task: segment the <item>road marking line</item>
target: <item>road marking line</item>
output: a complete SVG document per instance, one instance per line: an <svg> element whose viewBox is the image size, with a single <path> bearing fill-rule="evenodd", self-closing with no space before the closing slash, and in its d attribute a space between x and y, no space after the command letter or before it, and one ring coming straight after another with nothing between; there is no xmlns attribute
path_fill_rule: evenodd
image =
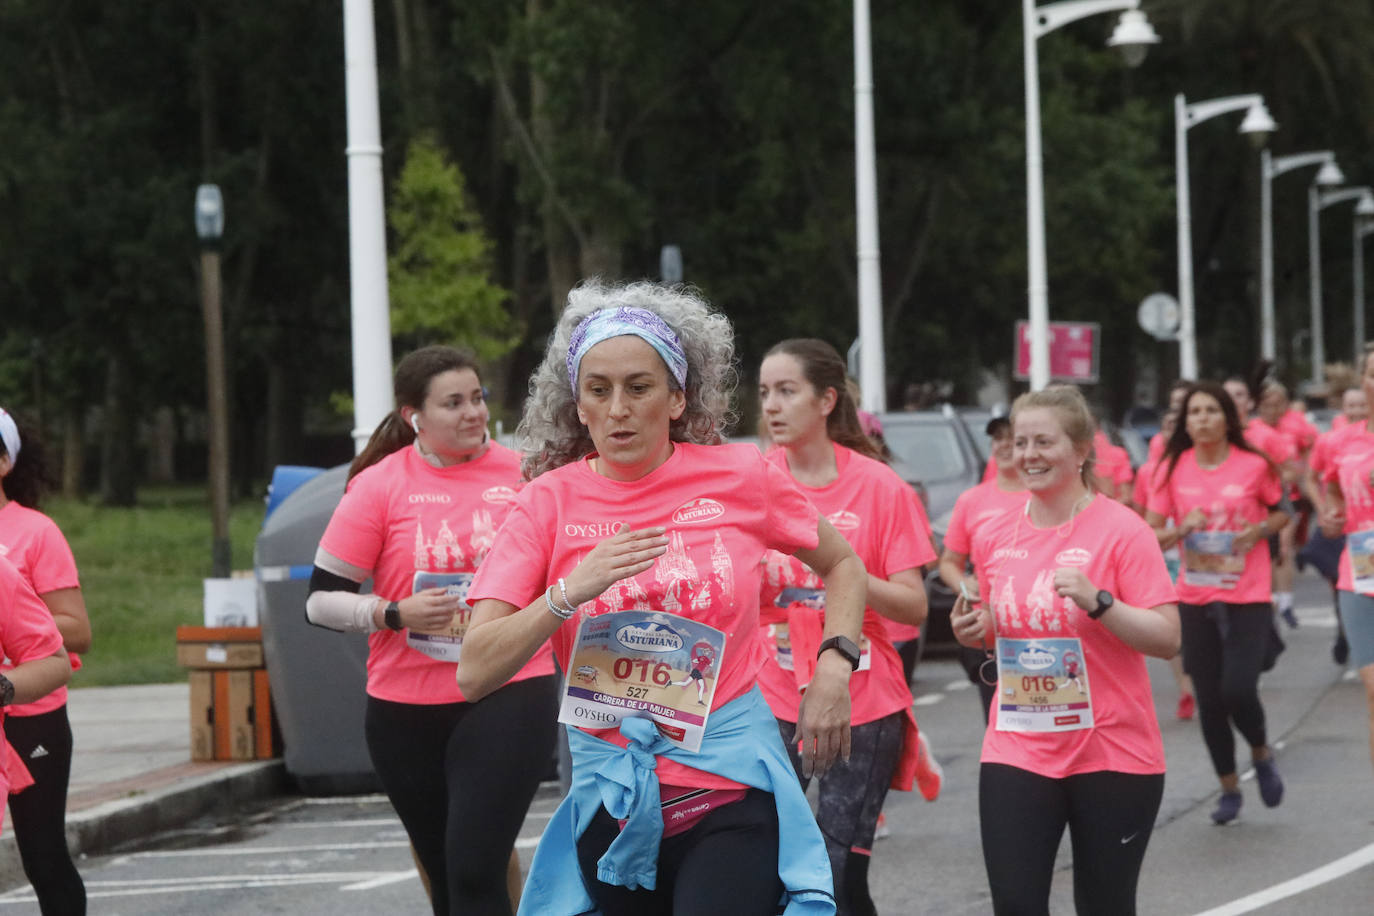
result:
<svg viewBox="0 0 1374 916"><path fill-rule="evenodd" d="M974 685L966 679L961 679L946 684L943 689L948 692L957 691L967 689Z"/></svg>
<svg viewBox="0 0 1374 916"><path fill-rule="evenodd" d="M914 700L912 705L920 707L935 705L944 699L943 693L934 693L918 697Z"/></svg>
<svg viewBox="0 0 1374 916"><path fill-rule="evenodd" d="M325 884L354 881L361 875L357 872L324 872L274 876L261 875L249 876L220 876L174 879L144 879L125 881L86 881L87 898L133 897L157 894L200 894L207 891L276 888L312 884ZM0 897L0 906L15 903L32 903L37 901L30 888L24 888L21 895L13 892Z"/></svg>
<svg viewBox="0 0 1374 916"><path fill-rule="evenodd" d="M1307 873L1216 908L1205 911L1196 916L1238 916L1301 893L1349 874L1374 862L1374 843Z"/></svg>
<svg viewBox="0 0 1374 916"><path fill-rule="evenodd" d="M400 882L419 877L417 869L412 868L407 870L380 876L364 881L342 886L340 891L363 891Z"/></svg>
<svg viewBox="0 0 1374 916"><path fill-rule="evenodd" d="M279 855L306 852L366 850L379 849L407 849L411 845L407 842L397 841L373 841L375 842L278 846L269 847L240 846L224 848L206 848L182 850L154 851L134 853L119 857L123 860L216 856L253 855L271 854Z"/></svg>

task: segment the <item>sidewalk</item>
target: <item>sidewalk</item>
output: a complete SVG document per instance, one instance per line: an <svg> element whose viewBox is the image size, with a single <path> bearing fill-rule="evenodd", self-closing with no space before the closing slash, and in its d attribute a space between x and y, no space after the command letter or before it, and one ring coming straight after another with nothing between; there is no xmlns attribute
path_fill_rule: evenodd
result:
<svg viewBox="0 0 1374 916"><path fill-rule="evenodd" d="M189 697L187 682L170 684L111 687L74 688L69 691L68 711L73 731L74 755L67 810L67 842L74 855L104 851L131 840L176 827L197 817L282 792L289 788L281 760L245 762L190 762ZM0 842L0 887L12 887L25 881L8 816Z"/></svg>

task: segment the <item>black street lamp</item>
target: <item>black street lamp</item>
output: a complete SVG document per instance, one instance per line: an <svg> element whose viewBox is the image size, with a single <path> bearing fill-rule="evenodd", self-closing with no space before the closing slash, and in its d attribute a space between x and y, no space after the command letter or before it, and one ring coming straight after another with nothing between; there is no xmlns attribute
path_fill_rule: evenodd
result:
<svg viewBox="0 0 1374 916"><path fill-rule="evenodd" d="M228 414L221 300L220 242L224 225L223 201L219 186L204 183L197 188L195 207L195 227L201 246L201 296L205 328L208 431L208 482L212 516L212 575L217 578L228 578L231 568L231 549L229 535L229 489Z"/></svg>

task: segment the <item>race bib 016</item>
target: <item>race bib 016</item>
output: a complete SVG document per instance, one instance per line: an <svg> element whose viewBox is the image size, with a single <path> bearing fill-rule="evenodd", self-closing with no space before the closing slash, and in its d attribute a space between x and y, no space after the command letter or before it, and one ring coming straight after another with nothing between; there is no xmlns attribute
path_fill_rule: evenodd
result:
<svg viewBox="0 0 1374 916"><path fill-rule="evenodd" d="M727 642L723 632L704 624L664 612L623 611L584 618L580 622L561 698L559 722L589 728L613 728L629 715L653 719L660 733L672 743L691 752L699 751Z"/></svg>
<svg viewBox="0 0 1374 916"><path fill-rule="evenodd" d="M1060 732L1093 727L1093 715L1088 677L1080 638L1013 639L997 637L998 688L996 729L1000 731L1031 732Z"/></svg>

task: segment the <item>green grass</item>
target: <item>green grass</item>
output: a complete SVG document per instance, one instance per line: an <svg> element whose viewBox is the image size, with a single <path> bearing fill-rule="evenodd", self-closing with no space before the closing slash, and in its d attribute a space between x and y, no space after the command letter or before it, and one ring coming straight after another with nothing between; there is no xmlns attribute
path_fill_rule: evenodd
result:
<svg viewBox="0 0 1374 916"><path fill-rule="evenodd" d="M144 487L135 508L107 508L91 503L49 498L42 507L62 528L75 554L93 632L92 651L82 656L83 669L74 675L72 686L162 683L184 680L186 672L175 663L175 628L180 625L203 623L203 579L211 574L211 524L207 496L204 486ZM232 505L230 523L233 568L248 569L252 567L252 549L266 509L262 500L258 497Z"/></svg>

